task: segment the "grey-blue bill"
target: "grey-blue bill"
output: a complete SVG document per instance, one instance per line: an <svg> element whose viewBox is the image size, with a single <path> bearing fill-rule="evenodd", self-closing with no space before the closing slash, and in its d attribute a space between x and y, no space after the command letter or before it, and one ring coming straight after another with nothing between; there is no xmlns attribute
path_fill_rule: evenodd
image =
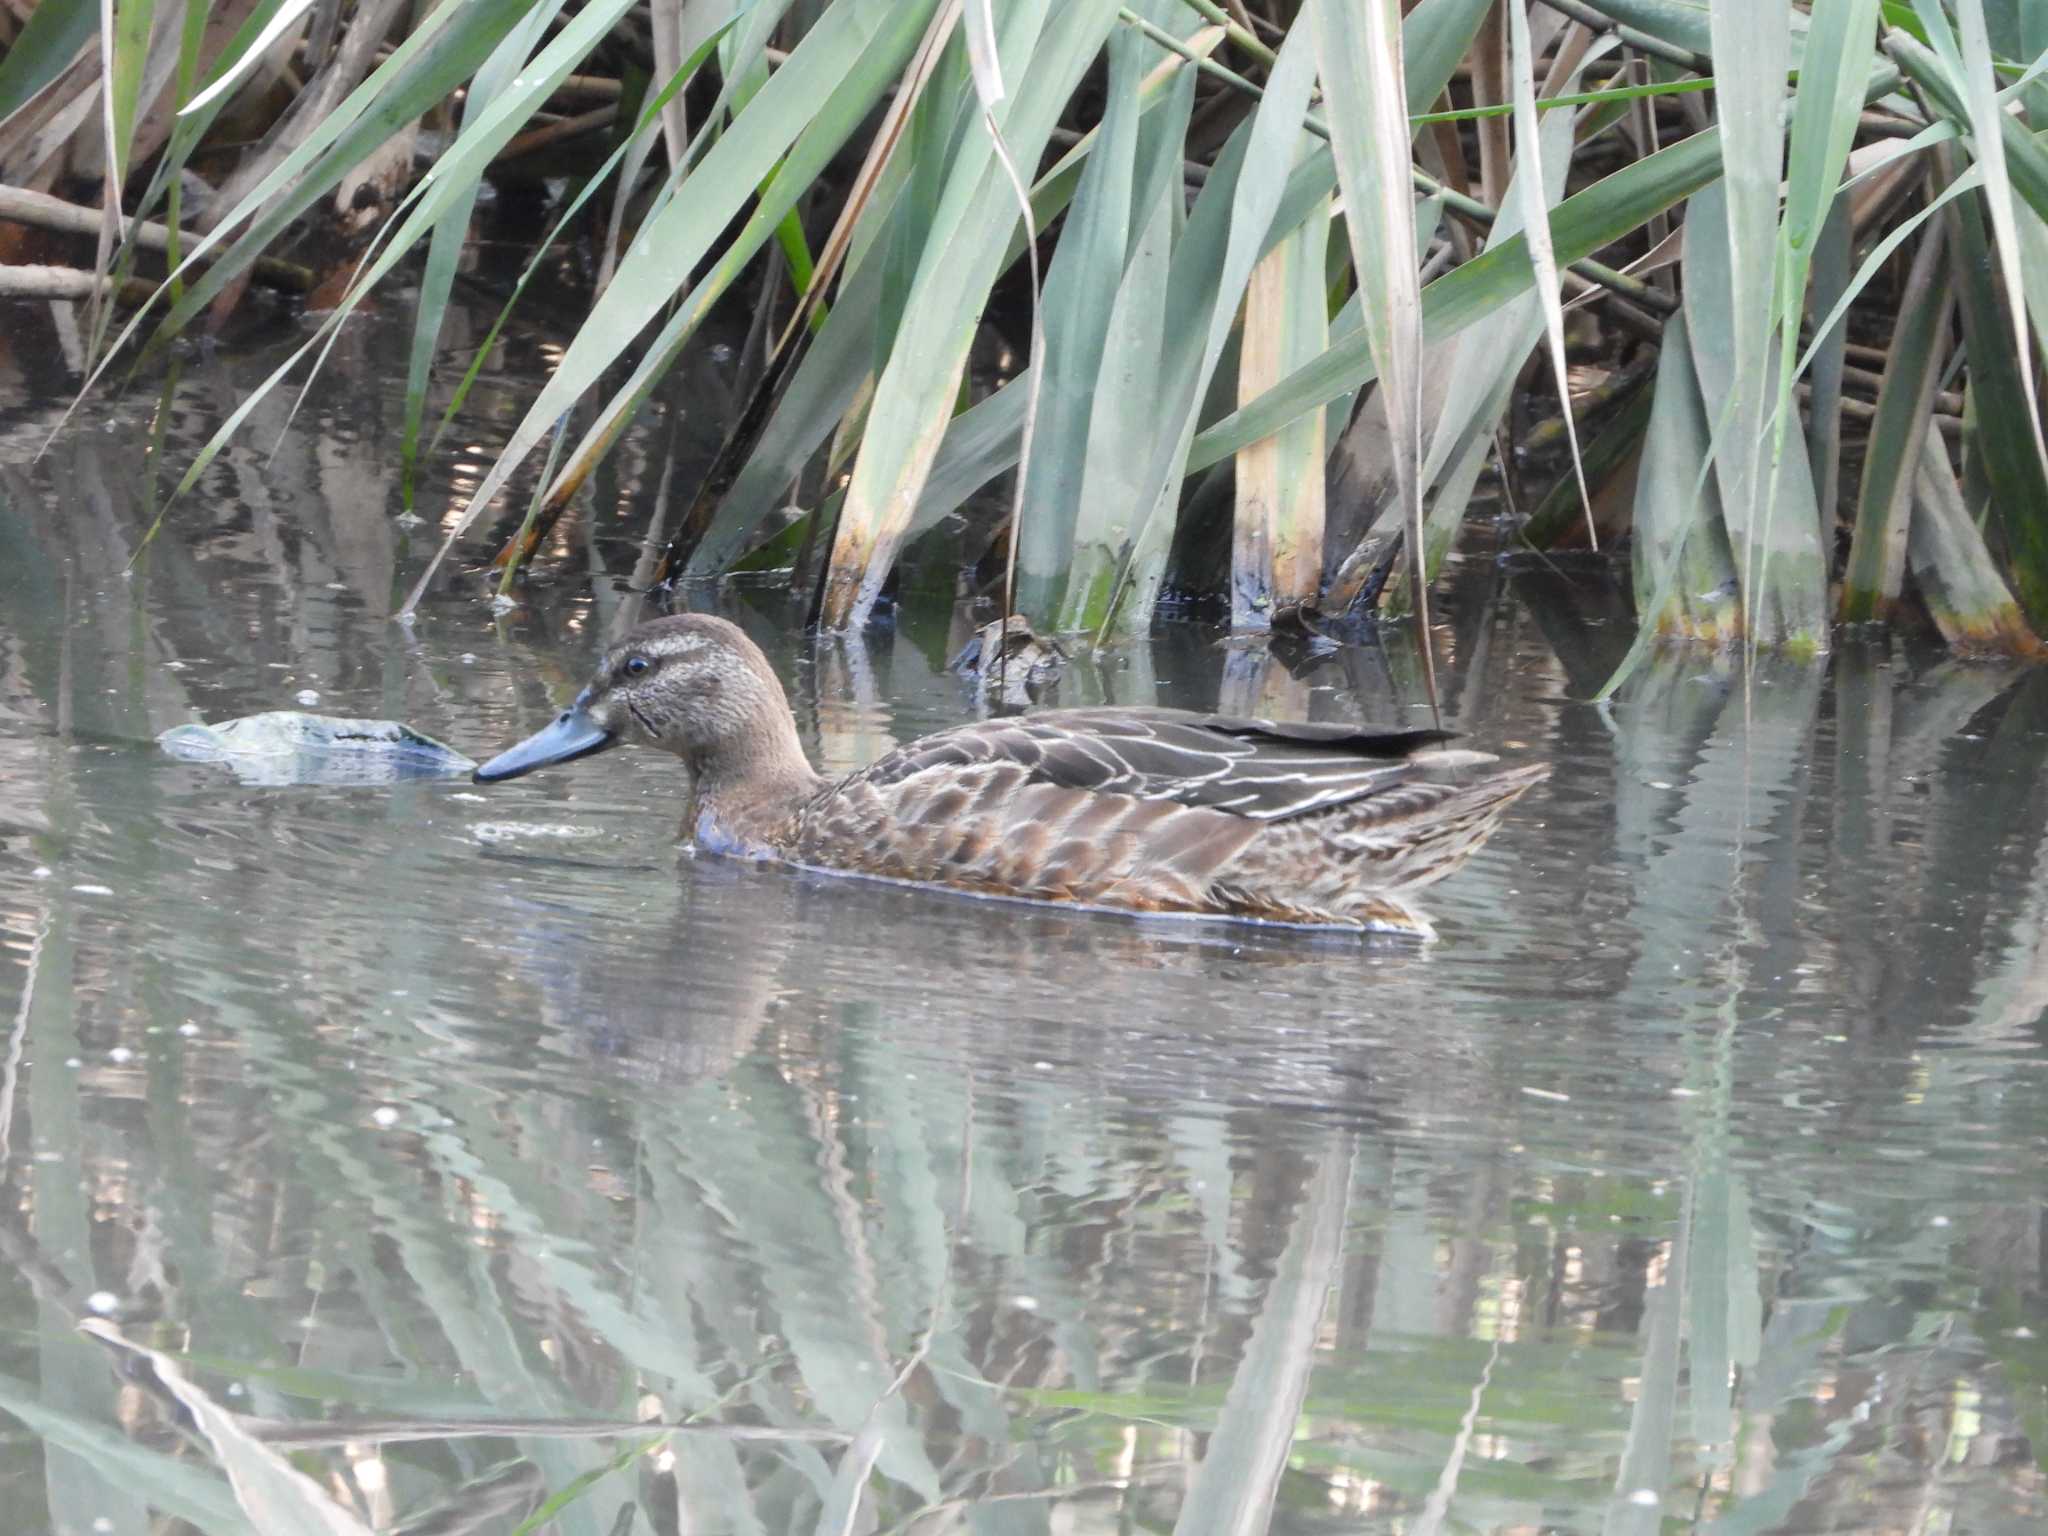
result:
<svg viewBox="0 0 2048 1536"><path fill-rule="evenodd" d="M617 744L618 738L598 724L587 712L585 696L581 696L547 726L489 760L474 771L473 780L481 784L509 780L547 766L563 763L601 752Z"/></svg>

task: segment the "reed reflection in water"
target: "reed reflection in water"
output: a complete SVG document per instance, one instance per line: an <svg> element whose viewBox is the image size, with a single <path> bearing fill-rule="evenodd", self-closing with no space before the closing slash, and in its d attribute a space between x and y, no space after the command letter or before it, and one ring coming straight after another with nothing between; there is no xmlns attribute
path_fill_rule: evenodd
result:
<svg viewBox="0 0 2048 1536"><path fill-rule="evenodd" d="M315 395L272 470L234 451L126 579L117 575L154 519L137 420L67 438L33 468L34 412L0 430L0 1275L0 1466L20 1530L144 1530L677 1531L2036 1531L2048 1517L2043 916L2048 679L1879 648L1806 669L1667 657L1610 710L1586 704L1629 638L1604 584L1467 559L1441 605L1454 724L1557 771L1470 869L1431 894L1444 942L1426 949L1059 912L690 858L672 843L683 787L674 764L622 753L483 796L462 783L338 791L253 788L155 754L155 731L319 692L325 711L398 718L475 751L538 725L635 603L613 586L638 555L601 512L561 532L553 582L497 623L459 586L407 631L384 622L391 595L425 552L391 517L396 411L374 382L404 342L372 325L342 386ZM1147 647L1076 660L1059 695L1395 722L1412 716L1413 658L1392 642L1278 659L1178 625ZM975 707L942 665L974 618L913 613L867 642L796 648L788 609L744 591L722 599L776 657L820 761L847 767ZM247 363L225 354L182 387L172 433L209 431ZM229 1417L214 1434L150 1364L79 1331L91 1317L155 1349ZM621 506L656 494L660 413L622 459ZM473 407L480 437L515 385L490 374Z"/></svg>

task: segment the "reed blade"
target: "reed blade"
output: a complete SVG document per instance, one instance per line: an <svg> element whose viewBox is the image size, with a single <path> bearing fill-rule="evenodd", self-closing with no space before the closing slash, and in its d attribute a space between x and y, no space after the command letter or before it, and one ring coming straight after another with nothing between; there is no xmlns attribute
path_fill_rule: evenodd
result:
<svg viewBox="0 0 2048 1536"><path fill-rule="evenodd" d="M1363 301L1364 330L1393 447L1395 476L1407 528L1422 675L1433 718L1441 719L1428 617L1424 524L1420 482L1422 304L1419 275L1414 259L1413 195L1398 0L1367 0L1355 7L1336 0L1313 0L1310 10L1353 262Z"/></svg>

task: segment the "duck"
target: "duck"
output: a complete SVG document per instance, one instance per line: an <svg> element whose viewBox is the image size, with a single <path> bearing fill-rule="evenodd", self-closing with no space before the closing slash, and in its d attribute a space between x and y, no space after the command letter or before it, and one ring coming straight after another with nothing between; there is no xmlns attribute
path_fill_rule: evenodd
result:
<svg viewBox="0 0 2048 1536"><path fill-rule="evenodd" d="M1056 640L1038 636L1024 615L1014 613L981 626L949 662L950 669L973 683L978 702L991 709L1020 712L1041 700L1056 685L1070 658Z"/></svg>
<svg viewBox="0 0 2048 1536"><path fill-rule="evenodd" d="M844 777L825 777L807 759L783 685L765 656L736 624L709 614L679 614L643 622L607 651L586 686L550 724L476 768L475 782L493 785L632 743L680 756L691 775L684 834L699 852L1004 897L1144 914L1220 918L1431 939L1435 930L1411 897L1460 868L1493 834L1510 806L1548 775L1542 763L1475 773L1496 757L1447 745L1453 734L1436 729L1372 730L1345 724L1289 723L1146 706L1067 708L980 719L915 739Z"/></svg>

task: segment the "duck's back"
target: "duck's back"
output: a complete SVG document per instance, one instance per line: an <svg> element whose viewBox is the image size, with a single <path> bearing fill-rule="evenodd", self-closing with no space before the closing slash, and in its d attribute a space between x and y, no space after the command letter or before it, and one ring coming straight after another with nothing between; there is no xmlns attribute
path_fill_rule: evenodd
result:
<svg viewBox="0 0 2048 1536"><path fill-rule="evenodd" d="M1507 803L1542 776L1539 768L1474 781L1464 770L1488 757L1441 749L1446 732L1372 732L1349 726L1293 724L1154 708L1097 708L1052 711L971 723L914 741L822 791L801 809L790 832L796 856L806 863L1009 895L1132 908L1427 931L1396 893L1450 873L1489 834Z"/></svg>

